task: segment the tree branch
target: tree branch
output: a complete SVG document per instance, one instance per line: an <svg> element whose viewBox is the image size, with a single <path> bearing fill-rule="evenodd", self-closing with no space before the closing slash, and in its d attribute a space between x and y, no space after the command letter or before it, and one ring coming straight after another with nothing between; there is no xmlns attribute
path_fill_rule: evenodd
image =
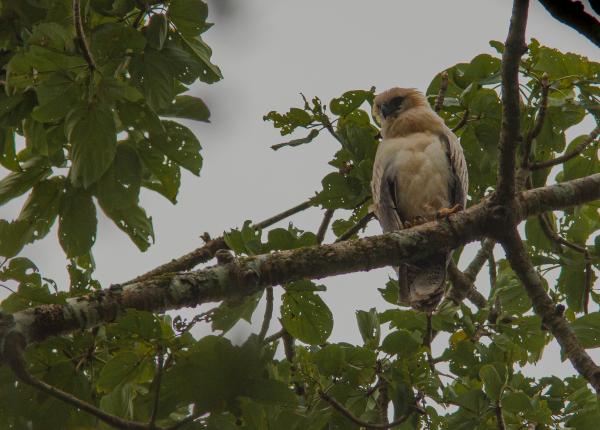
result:
<svg viewBox="0 0 600 430"><path fill-rule="evenodd" d="M73 0L72 4L73 18L74 26L76 31L77 37L80 43L84 58L87 63L90 70L92 71L97 68L93 57L87 40L85 34L82 21L81 12L80 0Z"/></svg>
<svg viewBox="0 0 600 430"><path fill-rule="evenodd" d="M323 242L326 233L332 218L335 210L333 209L327 209L325 212L322 222L319 227L318 231L316 235L317 243L320 244Z"/></svg>
<svg viewBox="0 0 600 430"><path fill-rule="evenodd" d="M586 247L569 241L560 236L555 230L554 226L552 226L545 213L538 216L543 232L549 239L557 244L559 248L563 245L579 253L583 254L585 262L584 294L583 297L583 310L586 315L588 313L589 299L592 287L592 266L590 254Z"/></svg>
<svg viewBox="0 0 600 430"><path fill-rule="evenodd" d="M443 71L440 75L441 80L440 81L440 86L438 94L435 101L434 110L437 114L443 106L443 104L448 85L448 75L447 71Z"/></svg>
<svg viewBox="0 0 600 430"><path fill-rule="evenodd" d="M160 427L150 427L146 424L127 420L105 412L93 405L83 401L69 393L65 392L34 377L27 370L23 355L26 344L22 335L16 332L13 332L4 338L3 353L4 360L11 368L19 380L43 392L48 395L71 405L94 416L107 424L119 429L128 430L160 430Z"/></svg>
<svg viewBox="0 0 600 430"><path fill-rule="evenodd" d="M221 249L229 249L224 240L223 236L207 241L205 245L180 257L153 269L129 281L122 284L124 285L144 281L156 276L169 273L179 272L192 269L199 264L206 262L212 259L217 251ZM312 206L311 199L307 201L253 225L255 228L262 229L270 226L286 218L302 211Z"/></svg>
<svg viewBox="0 0 600 430"><path fill-rule="evenodd" d="M336 410L344 416L355 424L359 426L364 427L371 429L389 429L393 427L397 426L405 422L409 418L411 414L407 414L402 416L398 419L392 422L385 424L370 423L363 420L357 417L343 405L335 399L323 391L319 389L319 394L321 398L332 406Z"/></svg>
<svg viewBox="0 0 600 430"><path fill-rule="evenodd" d="M158 351L157 358L156 374L154 379L152 383L154 385L155 391L154 401L153 405L150 419L148 424L148 428L152 430L156 429L155 423L158 412L159 406L160 395L162 375L163 372L164 358L162 347L160 347Z"/></svg>
<svg viewBox="0 0 600 430"><path fill-rule="evenodd" d="M521 139L520 130L519 83L518 79L520 60L526 49L525 38L525 32L528 12L529 0L514 0L508 35L505 44L505 48L502 58L502 119L499 146L499 158L497 197L500 202L506 202L512 200L516 190L515 179L515 155L518 144Z"/></svg>
<svg viewBox="0 0 600 430"><path fill-rule="evenodd" d="M273 308L274 296L272 287L266 287L266 304L264 316L262 325L260 331L258 335L259 340L264 340L269 328L273 313Z"/></svg>
<svg viewBox="0 0 600 430"><path fill-rule="evenodd" d="M566 0L540 0L540 2L545 8L554 18L577 31L596 45L600 47L600 22L593 16L585 12L584 6L580 1Z"/></svg>
<svg viewBox="0 0 600 430"><path fill-rule="evenodd" d="M506 234L502 241L502 245L506 253L507 258L511 266L522 282L532 302L535 313L541 317L544 325L548 327L577 371L590 383L597 393L600 393L600 369L594 362L581 345L572 329L563 316L561 310L552 300L546 292L539 275L533 267L516 229Z"/></svg>
<svg viewBox="0 0 600 430"><path fill-rule="evenodd" d="M357 233L362 229L375 217L374 213L369 212L359 220L356 224L341 235L335 240L335 243L341 242L349 239Z"/></svg>
<svg viewBox="0 0 600 430"><path fill-rule="evenodd" d="M193 272L160 275L140 282L122 286L118 285L86 295L67 299L66 304L41 305L11 314L0 314L0 346L3 337L14 331L22 333L28 342L36 342L54 336L96 326L113 321L127 308L157 312L250 295L267 287L279 285L302 279L316 279L346 273L368 270L424 258L433 250L441 248L452 249L487 235L498 234L498 224L507 216L502 206L495 206L494 202L488 200L452 215L446 219L387 234L331 244L301 248L242 258ZM521 192L514 216L519 220L550 210L558 210L600 198L600 173L585 178Z"/></svg>
<svg viewBox="0 0 600 430"><path fill-rule="evenodd" d="M600 133L600 126L597 126L575 149L556 158L550 160L534 163L529 166L530 170L537 170L546 168L561 164L575 157L583 152L590 144L594 142Z"/></svg>
<svg viewBox="0 0 600 430"><path fill-rule="evenodd" d="M506 430L506 426L505 421L503 415L502 408L500 402L501 401L497 401L495 406L495 410L497 425L498 430Z"/></svg>
<svg viewBox="0 0 600 430"><path fill-rule="evenodd" d="M548 107L548 99L549 87L548 74L544 73L541 80L541 93L540 97L539 110L533 126L525 138L523 154L523 160L522 164L523 168L527 168L530 162L532 143L534 139L538 136L541 131Z"/></svg>

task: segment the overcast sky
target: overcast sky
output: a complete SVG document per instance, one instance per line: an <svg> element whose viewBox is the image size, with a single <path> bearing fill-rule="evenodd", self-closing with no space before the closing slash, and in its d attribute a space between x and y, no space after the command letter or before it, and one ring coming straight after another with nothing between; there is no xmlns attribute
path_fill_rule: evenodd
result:
<svg viewBox="0 0 600 430"><path fill-rule="evenodd" d="M326 135L311 145L274 152L268 147L282 140L278 132L261 118L269 110L283 111L300 104L299 92L327 101L349 89L366 89L375 85L379 91L394 86L416 87L424 91L435 74L459 62L466 62L479 53L495 53L488 40L505 40L512 2L505 0L403 1L313 0L212 0L210 18L215 24L204 36L214 51L214 62L221 67L225 80L213 85L195 84L191 93L204 99L212 111L211 124L187 123L200 139L205 163L199 179L185 172L176 207L155 193L143 191L140 202L153 218L157 244L141 254L128 238L101 214L95 252L97 276L104 286L129 279L199 246L199 236L206 231L215 237L248 219L258 221L300 203L319 190L321 178L333 169L327 164L338 145ZM388 309L377 291L392 273L390 268L365 273L357 273L323 280L329 290L322 295L334 313L335 323L332 340L361 343L354 316L355 310L376 307L380 310ZM585 55L597 61L600 51L576 32L554 20L536 1L532 1L527 35L548 46ZM24 251L40 268L43 275L66 285L65 260L54 230L47 238ZM557 348L547 351L543 364L529 371L536 375L573 373L572 367L558 360ZM315 231L323 213L314 208L293 218L294 225ZM17 215L23 198L0 209L0 219ZM245 324L238 324L231 337L242 340L250 328ZM372 222L366 234L379 234L379 226ZM262 305L255 315L255 327L260 326ZM275 320L271 330L279 329Z"/></svg>

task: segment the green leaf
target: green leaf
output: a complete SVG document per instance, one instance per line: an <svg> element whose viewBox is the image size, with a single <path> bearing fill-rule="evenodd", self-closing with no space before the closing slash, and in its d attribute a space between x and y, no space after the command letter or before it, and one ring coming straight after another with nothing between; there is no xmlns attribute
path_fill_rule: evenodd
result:
<svg viewBox="0 0 600 430"><path fill-rule="evenodd" d="M107 216L112 219L119 228L126 233L135 244L141 251L146 251L154 241L154 233L153 229L152 218L147 216L145 210L137 205L132 205L127 207L110 209L102 207Z"/></svg>
<svg viewBox="0 0 600 430"><path fill-rule="evenodd" d="M352 90L344 93L341 97L332 99L329 104L331 112L336 115L344 116L356 109L366 101L372 102L374 95L373 90L369 91L361 90Z"/></svg>
<svg viewBox="0 0 600 430"><path fill-rule="evenodd" d="M177 96L173 102L159 111L159 115L169 117L175 117L189 119L206 122L209 122L210 112L202 100L196 97L184 95L185 96Z"/></svg>
<svg viewBox="0 0 600 430"><path fill-rule="evenodd" d="M366 347L373 349L377 348L379 345L381 331L380 330L379 316L375 308L371 308L368 312L360 310L356 312L356 316L359 329L361 336Z"/></svg>
<svg viewBox="0 0 600 430"><path fill-rule="evenodd" d="M331 333L333 326L333 315L321 298L313 293L307 292L291 292L284 293L281 307L282 323L286 330L295 338L309 344L320 344L326 341Z"/></svg>
<svg viewBox="0 0 600 430"><path fill-rule="evenodd" d="M222 74L219 68L210 61L212 51L209 46L204 43L200 38L196 38L182 37L180 41L184 50L188 53L193 61L190 65L193 70L194 76L196 76L203 82L211 84L223 78Z"/></svg>
<svg viewBox="0 0 600 430"><path fill-rule="evenodd" d="M281 114L275 111L271 111L262 117L264 121L272 121L274 127L280 129L281 136L290 134L297 128L305 128L312 123L313 119L309 113L302 109L296 108L292 108L285 114Z"/></svg>
<svg viewBox="0 0 600 430"><path fill-rule="evenodd" d="M81 99L84 93L82 88L70 74L62 72L58 72L50 75L41 84L37 85L35 89L39 105L33 110L32 117L36 120L44 123L55 122L65 117Z"/></svg>
<svg viewBox="0 0 600 430"><path fill-rule="evenodd" d="M159 51L147 46L143 53L132 58L130 66L130 72L134 83L144 94L148 105L152 108L156 110L169 106L176 94L175 82L172 63L171 65L168 58L164 55L164 51Z"/></svg>
<svg viewBox="0 0 600 430"><path fill-rule="evenodd" d="M145 36L149 45L154 49L161 50L166 40L168 32L168 22L166 17L164 14L156 13L158 14L153 14L145 30Z"/></svg>
<svg viewBox="0 0 600 430"><path fill-rule="evenodd" d="M174 161L169 158L161 151L150 143L148 139L146 139L136 142L136 149L145 169L142 185L163 195L173 203L176 203L176 199L180 185L180 181L181 175L179 165Z"/></svg>
<svg viewBox="0 0 600 430"><path fill-rule="evenodd" d="M571 327L584 348L596 348L600 347L600 312L593 312L578 318L571 323Z"/></svg>
<svg viewBox="0 0 600 430"><path fill-rule="evenodd" d="M395 354L401 357L408 357L416 353L420 348L423 342L420 332L416 331L411 331L404 329L399 329L386 336L381 345L381 350L389 354Z"/></svg>
<svg viewBox="0 0 600 430"><path fill-rule="evenodd" d="M345 368L346 365L344 349L338 344L332 344L323 347L314 354L314 359L321 373L327 376L343 376Z"/></svg>
<svg viewBox="0 0 600 430"><path fill-rule="evenodd" d="M86 254L91 248L95 241L97 222L95 206L90 193L80 188L69 188L63 198L61 203L59 221L59 241L68 258L71 258Z"/></svg>
<svg viewBox="0 0 600 430"><path fill-rule="evenodd" d="M502 401L501 405L506 411L517 414L527 412L532 409L531 399L522 391L512 391L502 397Z"/></svg>
<svg viewBox="0 0 600 430"><path fill-rule="evenodd" d="M493 297L499 297L503 311L512 314L522 314L531 308L532 304L523 287L519 279L511 268L506 260L502 260L498 262L498 275L495 289L493 292Z"/></svg>
<svg viewBox="0 0 600 430"><path fill-rule="evenodd" d="M487 395L491 400L496 401L500 399L504 387L504 383L501 378L495 366L490 364L486 364L481 367L479 371L479 375L484 385L484 390Z"/></svg>
<svg viewBox="0 0 600 430"><path fill-rule="evenodd" d="M171 121L162 121L165 131L165 135L151 136L152 144L157 146L161 151L178 164L192 173L198 176L202 165L202 158L200 154L201 146L198 140L192 132L186 127L181 124Z"/></svg>
<svg viewBox="0 0 600 430"><path fill-rule="evenodd" d="M127 53L135 53L143 51L146 44L146 40L140 33L125 22L117 23L109 22L95 27L91 35L91 45L92 54L97 63L103 65L111 60L115 61L110 66L109 70L114 72L119 63L123 61L123 56Z"/></svg>
<svg viewBox="0 0 600 430"><path fill-rule="evenodd" d="M208 6L201 0L173 0L170 4L168 10L168 16L181 34L187 37L194 37L207 30L210 26L206 21L208 14Z"/></svg>
<svg viewBox="0 0 600 430"><path fill-rule="evenodd" d="M82 186L86 188L97 182L108 169L113 162L116 152L116 128L111 110L107 106L93 104L87 107L79 108L71 112L66 120L66 127L68 139L72 146L71 151L71 157L72 163L69 175L72 183L76 186Z"/></svg>
<svg viewBox="0 0 600 430"><path fill-rule="evenodd" d="M102 207L107 211L124 209L133 205L137 204L141 183L141 163L134 148L126 143L117 145L116 155L112 164L97 184L96 195Z"/></svg>
<svg viewBox="0 0 600 430"><path fill-rule="evenodd" d="M316 245L316 235L311 232L305 232L290 225L287 229L277 228L269 231L267 245L269 250L283 250L294 249L302 247Z"/></svg>
<svg viewBox="0 0 600 430"><path fill-rule="evenodd" d="M43 124L34 120L26 119L23 125L26 142L26 147L30 150L32 155L37 156L48 156L48 145L46 131Z"/></svg>
<svg viewBox="0 0 600 430"><path fill-rule="evenodd" d="M20 172L11 172L0 181L0 206L4 205L7 202L25 193L34 185L51 174L51 170L41 164L37 164Z"/></svg>
<svg viewBox="0 0 600 430"><path fill-rule="evenodd" d="M211 326L212 330L220 330L224 333L226 333L241 319L243 319L249 323L263 293L261 292L244 299L241 304L226 303L228 302L223 303L218 307L214 309L211 315L212 326Z"/></svg>
<svg viewBox="0 0 600 430"><path fill-rule="evenodd" d="M32 242L40 239L46 236L50 230L58 214L61 201L64 191L65 181L65 177L54 177L47 180L41 181L34 186L32 191L22 209L17 220L28 225L27 233L22 237L25 243Z"/></svg>
<svg viewBox="0 0 600 430"><path fill-rule="evenodd" d="M129 382L146 382L151 380L154 372L152 364L147 357L140 356L136 353L132 351L122 351L113 356L101 369L96 385L100 392L109 393L121 384Z"/></svg>
<svg viewBox="0 0 600 430"><path fill-rule="evenodd" d="M15 147L14 131L10 129L6 129L4 132L0 131L0 165L11 171L15 172L19 172L21 169L17 157Z"/></svg>

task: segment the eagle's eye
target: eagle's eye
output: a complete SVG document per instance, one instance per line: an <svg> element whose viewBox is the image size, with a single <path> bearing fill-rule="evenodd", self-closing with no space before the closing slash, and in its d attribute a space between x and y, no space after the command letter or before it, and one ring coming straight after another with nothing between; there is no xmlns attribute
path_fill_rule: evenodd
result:
<svg viewBox="0 0 600 430"><path fill-rule="evenodd" d="M397 96L397 97L392 98L389 103L391 105L396 108L399 108L402 104L405 98L401 96Z"/></svg>

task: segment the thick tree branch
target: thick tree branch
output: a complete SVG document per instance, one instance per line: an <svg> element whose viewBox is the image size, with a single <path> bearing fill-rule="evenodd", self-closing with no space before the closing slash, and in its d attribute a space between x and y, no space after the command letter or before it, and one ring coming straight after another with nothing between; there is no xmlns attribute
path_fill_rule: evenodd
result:
<svg viewBox="0 0 600 430"><path fill-rule="evenodd" d="M525 38L525 31L528 12L529 0L514 0L508 35L505 44L505 50L502 57L502 119L499 146L499 158L497 196L500 202L506 202L512 199L516 191L515 178L515 159L516 149L521 139L520 130L519 85L518 79L520 60L526 49Z"/></svg>
<svg viewBox="0 0 600 430"><path fill-rule="evenodd" d="M129 281L123 283L123 285L143 281L159 275L184 271L189 270L200 264L208 261L212 259L217 251L221 249L229 249L222 236L217 238L207 240L205 245L180 257L153 269ZM304 210L312 206L311 200L308 200L300 204L280 213L253 225L255 228L262 229L270 226L280 221Z"/></svg>
<svg viewBox="0 0 600 430"><path fill-rule="evenodd" d="M573 150L553 159L545 161L534 163L529 166L530 170L537 170L546 168L561 164L575 157L583 152L590 144L594 142L600 133L600 126L598 126Z"/></svg>
<svg viewBox="0 0 600 430"><path fill-rule="evenodd" d="M431 222L401 231L355 240L318 246L308 247L237 259L225 264L220 264L195 272L160 275L147 280L122 286L118 285L88 295L68 299L66 304L44 305L24 310L11 315L0 315L0 340L10 332L22 333L28 342L36 342L50 337L100 325L114 320L128 308L158 312L248 295L270 286L275 286L302 279L316 279L346 273L369 270L390 265L417 260L442 247L452 249L490 234L497 235L498 224L507 216L502 206L496 206L490 201L486 201L437 222ZM585 178L527 191L520 194L514 217L518 220L550 210L558 210L600 198L600 173Z"/></svg>
<svg viewBox="0 0 600 430"><path fill-rule="evenodd" d="M599 47L600 45L600 22L593 16L585 12L584 6L580 1L566 0L540 0L540 2L554 18L577 31Z"/></svg>
<svg viewBox="0 0 600 430"><path fill-rule="evenodd" d="M572 329L563 316L561 311L547 294L540 277L533 267L516 229L506 234L502 241L502 245L505 251L511 266L522 282L532 302L535 313L541 317L544 325L548 327L577 371L590 383L597 393L600 393L600 369L594 362L579 342Z"/></svg>

